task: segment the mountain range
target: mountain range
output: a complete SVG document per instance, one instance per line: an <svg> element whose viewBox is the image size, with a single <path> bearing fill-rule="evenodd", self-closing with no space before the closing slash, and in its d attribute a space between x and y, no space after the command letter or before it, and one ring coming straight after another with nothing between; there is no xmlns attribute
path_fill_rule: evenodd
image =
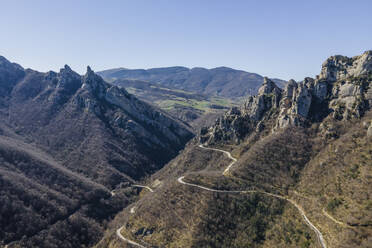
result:
<svg viewBox="0 0 372 248"><path fill-rule="evenodd" d="M226 67L219 67L211 69L196 67L191 69L186 67L177 66L171 67L145 69L132 69L120 68L105 70L97 73L110 82L119 79L134 79L159 84L163 86L199 93L211 96L217 96L229 98L233 98L242 97L256 93L263 81L263 77L255 73L251 73ZM285 82L284 80L274 79L280 86L284 86Z"/></svg>

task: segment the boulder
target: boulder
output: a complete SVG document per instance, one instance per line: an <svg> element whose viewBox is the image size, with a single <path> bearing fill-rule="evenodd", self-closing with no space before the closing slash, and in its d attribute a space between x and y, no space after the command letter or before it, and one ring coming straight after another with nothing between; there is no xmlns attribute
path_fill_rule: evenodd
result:
<svg viewBox="0 0 372 248"><path fill-rule="evenodd" d="M370 125L367 131L367 137L368 137L372 138L372 122L371 120Z"/></svg>

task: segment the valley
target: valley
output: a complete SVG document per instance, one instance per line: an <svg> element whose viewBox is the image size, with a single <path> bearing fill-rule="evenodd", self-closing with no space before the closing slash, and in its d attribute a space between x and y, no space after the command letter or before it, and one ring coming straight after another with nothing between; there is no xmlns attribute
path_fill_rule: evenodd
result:
<svg viewBox="0 0 372 248"><path fill-rule="evenodd" d="M323 65L321 73L316 79L307 78L302 82L289 81L283 89L266 77L256 96L249 96L240 105L216 96L210 97L177 89L172 89L142 81L124 80L108 83L88 67L85 76L80 76L66 65L59 73L53 72L42 73L26 69L1 57L0 72L6 70L0 78L1 93L0 152L2 164L0 168L2 207L2 245L8 247L53 247L87 246L96 248L129 246L144 247L274 247L354 247L368 247L371 232L370 212L371 144L371 51L352 58L337 56L329 58ZM201 112L195 119L183 119L171 111L182 112L180 107ZM197 125L193 122L205 118L211 112L216 120L206 125ZM31 227L23 224L29 219L38 224ZM96 239L87 238L94 234Z"/></svg>
<svg viewBox="0 0 372 248"><path fill-rule="evenodd" d="M191 127L194 132L198 132L201 127L211 125L218 116L222 115L225 111L233 106L237 106L242 99L241 98L231 99L220 97L212 97L195 92L192 92L181 90L143 81L137 80L122 79L120 80L116 80L110 83L118 86L123 87L130 93L142 100L158 107L164 111L186 123Z"/></svg>
<svg viewBox="0 0 372 248"><path fill-rule="evenodd" d="M115 85L125 87L131 93L138 97L142 100L154 104L165 111L187 123L197 132L204 126L208 126L212 125L216 118L222 115L225 111L234 106L239 106L248 95L256 94L259 87L263 81L263 77L257 74L225 67L210 69L201 68L171 67L167 68L137 69L132 70L123 68L113 69L97 72L107 81ZM284 80L274 79L280 87L284 87L286 82Z"/></svg>
<svg viewBox="0 0 372 248"><path fill-rule="evenodd" d="M346 1L216 1L180 0L132 1L126 0L98 1L1 0L0 91L0 248L372 248L372 32L372 1L364 0Z"/></svg>
<svg viewBox="0 0 372 248"><path fill-rule="evenodd" d="M283 91L267 78L256 96L250 98L240 107L229 110L210 127L201 129L199 137L189 142L183 152L150 178L145 182L154 192L143 193L135 205L133 212L126 210L116 216L109 228L121 233L116 235L109 231L96 247L120 247L126 243L115 238L119 235L143 247L333 247L369 247L370 227L367 216L371 213L368 206L370 191L369 186L372 149L368 133L371 123L370 100L370 51L354 58L346 65L337 62L345 57L331 57L323 65L321 75L315 82L308 78L299 84L291 80ZM352 65L363 69L333 78L337 71L348 71ZM342 110L328 111L325 102L329 108L335 108L345 100L356 103L347 103ZM336 91L338 87L361 87L359 91ZM337 67L328 67L327 62L336 60ZM336 94L330 97L326 94Z"/></svg>
<svg viewBox="0 0 372 248"><path fill-rule="evenodd" d="M262 192L254 190L240 190L236 191L222 190L218 190L210 188L205 187L201 185L190 183L184 181L185 176L181 176L176 180L181 184L187 185L192 187L196 187L206 191L222 193L236 193L240 194L259 193L265 194L273 197L286 200L292 204L296 207L306 223L316 234L317 237L322 248L326 248L327 247L324 240L322 233L312 224L305 214L302 208L296 204L296 202L290 199L283 196L278 195L262 191ZM226 154L232 161L224 171L223 174L225 175L231 167L237 160L228 152L223 150L213 148L209 148L199 145L200 148L209 150L208 149L222 152ZM116 232L117 236L125 242L130 244L142 248L146 247L134 241L128 239L122 236L121 232L124 227L125 226L121 226ZM333 219L330 215L324 212L327 217ZM154 191L146 186L140 186L148 188L152 192ZM132 214L135 213L131 211Z"/></svg>

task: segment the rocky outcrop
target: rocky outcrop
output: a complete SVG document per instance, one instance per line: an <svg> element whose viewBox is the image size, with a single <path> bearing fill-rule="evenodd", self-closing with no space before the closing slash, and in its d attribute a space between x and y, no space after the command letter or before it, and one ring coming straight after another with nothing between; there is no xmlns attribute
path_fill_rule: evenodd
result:
<svg viewBox="0 0 372 248"><path fill-rule="evenodd" d="M49 90L53 91L48 98L49 101L54 103L57 107L62 105L67 102L70 97L81 87L81 76L75 72L71 70L71 68L67 65L65 65L64 68L61 68L59 73L51 71L47 72L44 77L44 81L51 81L54 85L49 86Z"/></svg>
<svg viewBox="0 0 372 248"><path fill-rule="evenodd" d="M313 122L318 122L328 116L337 120L345 120L353 118L360 118L372 105L372 51L367 51L361 55L350 58L343 56L332 56L323 63L321 73L315 79L307 77L303 81L298 83L293 80L289 81L282 91L277 85L266 77L263 84L258 91L257 96L250 96L244 104L238 109L232 110L216 121L215 125L201 135L203 142L213 143L218 140L230 140L238 142L252 132L260 132L266 128L271 128L272 133L280 129L292 126L306 126ZM332 137L332 130L327 130L328 136Z"/></svg>
<svg viewBox="0 0 372 248"><path fill-rule="evenodd" d="M372 50L367 51L361 55L350 58L345 56L338 55L329 57L323 64L321 72L318 79L322 80L323 79L329 82L333 82L350 77L357 77L361 75L372 71Z"/></svg>
<svg viewBox="0 0 372 248"><path fill-rule="evenodd" d="M242 114L256 121L260 120L265 112L269 109L273 108L277 108L279 106L279 102L282 92L280 88L275 85L276 84L265 76L263 85L260 87L259 92L257 96L250 96L244 104L242 108Z"/></svg>
<svg viewBox="0 0 372 248"><path fill-rule="evenodd" d="M368 137L372 138L372 122L371 120L370 125L367 131L367 135Z"/></svg>
<svg viewBox="0 0 372 248"><path fill-rule="evenodd" d="M263 124L256 127L257 123L263 119L265 114L269 111L278 108L280 99L282 94L282 90L276 86L274 82L267 78L264 78L264 83L260 88L257 96L250 96L240 108L233 108L227 112L224 116L216 120L216 122L201 139L202 142L212 142L222 140L233 140L237 143L249 133L255 130L256 128L261 129L263 128Z"/></svg>
<svg viewBox="0 0 372 248"><path fill-rule="evenodd" d="M153 143L159 146L167 147L156 135L151 132L152 129L161 134L162 138L169 140L178 145L181 145L184 141L184 137L190 136L190 132L183 126L179 124L168 116L168 115L131 95L123 88L106 83L101 77L93 72L89 66L86 73L83 77L80 95L83 100L83 104L88 111L91 111L99 115L101 114L101 106L100 102L104 101L125 111L133 120L130 119L126 121L125 127L128 128L137 133L147 137ZM123 124L123 118L119 117L115 118L116 122ZM151 130L147 130L144 126L151 127Z"/></svg>

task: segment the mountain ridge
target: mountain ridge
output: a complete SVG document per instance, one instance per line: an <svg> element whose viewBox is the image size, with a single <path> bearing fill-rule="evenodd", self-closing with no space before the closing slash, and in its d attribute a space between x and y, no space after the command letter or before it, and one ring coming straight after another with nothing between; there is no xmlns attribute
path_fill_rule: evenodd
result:
<svg viewBox="0 0 372 248"><path fill-rule="evenodd" d="M147 81L151 83L155 83L166 86L188 91L231 98L241 97L250 94L255 94L263 81L263 77L258 74L248 72L241 70L237 70L223 66L210 69L199 67L190 68L179 66L172 67L168 67L145 69L130 69L122 68L110 69L98 72L97 73L109 81L113 81L117 79L133 79ZM286 81L277 79L274 80L283 87Z"/></svg>
<svg viewBox="0 0 372 248"><path fill-rule="evenodd" d="M124 89L107 83L88 66L85 75L81 76L66 65L57 72L50 71L43 73L30 69L25 69L1 57L0 66L0 178L1 189L0 197L3 204L0 210L1 225L0 244L10 247L83 247L92 246L103 233L105 222L137 197L139 191L130 185L146 177L159 169L176 154L192 136L189 127L170 116L165 112L138 99ZM35 224L29 226L30 221Z"/></svg>

